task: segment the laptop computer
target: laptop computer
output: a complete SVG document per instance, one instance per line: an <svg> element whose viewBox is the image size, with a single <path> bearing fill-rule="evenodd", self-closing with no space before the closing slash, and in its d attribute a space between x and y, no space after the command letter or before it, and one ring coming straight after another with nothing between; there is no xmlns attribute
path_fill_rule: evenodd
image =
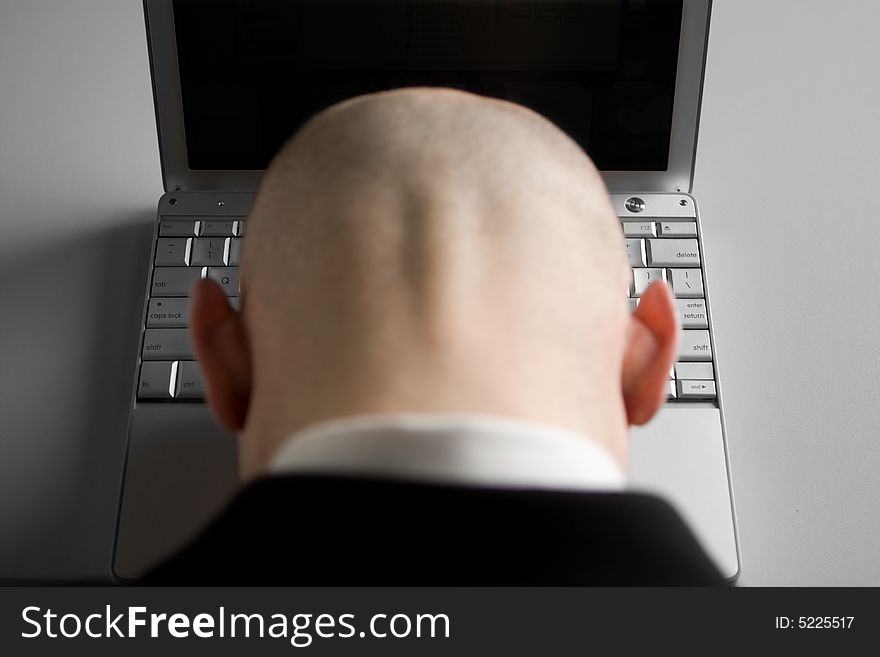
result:
<svg viewBox="0 0 880 657"><path fill-rule="evenodd" d="M127 452L112 570L119 579L133 578L190 539L228 500L237 486L236 439L218 428L203 400L203 385L188 336L189 290L195 280L206 275L218 281L235 303L238 293L238 262L246 232L248 212L262 171L286 138L309 116L340 100L370 91L416 85L448 86L519 102L547 116L583 146L603 173L620 219L632 272L628 303L634 308L643 289L654 280L667 280L675 294L682 326L680 353L669 376L668 402L650 425L632 430L630 487L664 495L683 515L723 574L733 580L740 568L723 414L723 401L697 203L691 190L711 0L576 0L542 3L518 1L321 1L144 0L165 194L160 197L145 292L142 337L132 395Z"/></svg>

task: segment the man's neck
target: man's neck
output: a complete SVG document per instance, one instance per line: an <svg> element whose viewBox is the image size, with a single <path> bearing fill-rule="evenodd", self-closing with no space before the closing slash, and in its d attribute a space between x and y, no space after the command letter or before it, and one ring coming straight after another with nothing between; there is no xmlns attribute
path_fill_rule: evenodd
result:
<svg viewBox="0 0 880 657"><path fill-rule="evenodd" d="M283 396L276 394L269 400L254 398L240 443L241 465L246 479L263 473L282 443L295 433L313 425L335 419L366 416L410 414L425 415L479 415L554 426L591 437L607 451L621 468L625 470L627 459L625 414L622 403L618 400L619 410L615 413L614 400L600 404L598 399L591 402L587 396L583 405L563 404L563 394L554 397L523 384L516 395L502 394L503 386L497 386L491 391L479 391L465 385L442 388L422 385L392 394L377 384L369 395L351 396L339 391L333 395L321 395L321 390L290 392ZM435 394L423 394L430 388Z"/></svg>

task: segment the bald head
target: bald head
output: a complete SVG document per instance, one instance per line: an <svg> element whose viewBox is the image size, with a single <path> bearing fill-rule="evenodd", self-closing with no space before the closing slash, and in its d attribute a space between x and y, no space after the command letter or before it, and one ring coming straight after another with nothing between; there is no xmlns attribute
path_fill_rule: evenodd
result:
<svg viewBox="0 0 880 657"><path fill-rule="evenodd" d="M248 248L243 271L245 286L276 296L292 272L302 275L325 264L326 249L357 248L359 256L381 258L366 271L347 269L341 273L359 278L407 265L405 286L441 282L435 274L452 280L456 271L469 264L466 253L478 254L481 263L513 267L511 274L535 264L532 259L550 256L543 247L570 245L557 251L546 265L581 267L583 273L619 288L625 274L619 230L600 175L578 146L548 121L521 106L449 90L408 89L357 98L335 106L315 117L282 149L266 173L250 218ZM527 258L521 262L495 261L504 255Z"/></svg>
<svg viewBox="0 0 880 657"><path fill-rule="evenodd" d="M626 411L620 385L630 322L622 292L629 279L619 227L601 177L581 149L547 120L520 106L449 90L409 89L361 97L336 105L313 118L285 145L266 172L250 215L242 265L243 335L248 347L248 406L243 434L246 466L257 470L289 432L319 420L346 415L388 412L466 412L494 414L559 424L608 440L609 449L622 459Z"/></svg>

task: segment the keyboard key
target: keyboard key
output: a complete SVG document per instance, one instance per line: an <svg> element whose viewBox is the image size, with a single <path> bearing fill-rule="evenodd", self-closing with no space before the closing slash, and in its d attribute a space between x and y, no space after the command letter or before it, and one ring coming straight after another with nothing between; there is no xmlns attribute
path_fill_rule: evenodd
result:
<svg viewBox="0 0 880 657"><path fill-rule="evenodd" d="M190 298L154 298L149 300L149 305L147 315L146 326L150 328L175 328L188 326L190 311Z"/></svg>
<svg viewBox="0 0 880 657"><path fill-rule="evenodd" d="M652 267L700 267L699 248L696 239L647 239L647 247L648 265Z"/></svg>
<svg viewBox="0 0 880 657"><path fill-rule="evenodd" d="M682 328L689 329L699 329L708 328L708 321L704 299L677 299L676 303L679 315L679 321Z"/></svg>
<svg viewBox="0 0 880 657"><path fill-rule="evenodd" d="M203 274L203 267L156 267L153 271L153 276L151 290L151 297L187 297L193 285Z"/></svg>
<svg viewBox="0 0 880 657"><path fill-rule="evenodd" d="M626 239L624 241L628 260L631 267L646 267L646 260L645 241L641 239Z"/></svg>
<svg viewBox="0 0 880 657"><path fill-rule="evenodd" d="M676 382L671 380L667 382L667 400L672 400L676 399L677 395Z"/></svg>
<svg viewBox="0 0 880 657"><path fill-rule="evenodd" d="M687 399L714 399L716 396L716 386L714 381L708 380L677 380L677 387L678 399L682 400Z"/></svg>
<svg viewBox="0 0 880 657"><path fill-rule="evenodd" d="M651 221L641 221L637 222L633 221L626 221L622 223L624 236L628 238L635 238L654 237L657 235L655 223Z"/></svg>
<svg viewBox="0 0 880 657"><path fill-rule="evenodd" d="M160 237L191 237L196 235L195 226L195 221L167 220L162 220L160 224L159 231Z"/></svg>
<svg viewBox="0 0 880 657"><path fill-rule="evenodd" d="M229 297L239 297L239 269L236 267L209 267L206 275L219 283Z"/></svg>
<svg viewBox="0 0 880 657"><path fill-rule="evenodd" d="M696 223L691 221L671 221L667 222L658 222L659 234L663 237L697 237L697 231Z"/></svg>
<svg viewBox="0 0 880 657"><path fill-rule="evenodd" d="M143 360L190 360L194 357L188 328L147 328L144 333L144 340L142 354Z"/></svg>
<svg viewBox="0 0 880 657"><path fill-rule="evenodd" d="M171 362L142 362L141 367L137 394L139 399L169 399L173 397L172 378L172 371L177 363Z"/></svg>
<svg viewBox="0 0 880 657"><path fill-rule="evenodd" d="M174 237L176 238L160 238L157 243L154 264L157 266L187 266L189 262L192 238Z"/></svg>
<svg viewBox="0 0 880 657"><path fill-rule="evenodd" d="M709 380L714 379L714 370L712 362L677 362L674 367L676 379L697 380Z"/></svg>
<svg viewBox="0 0 880 657"><path fill-rule="evenodd" d="M638 301L638 299L633 298L629 298L628 300L627 298L629 312L631 313L635 311L637 307Z"/></svg>
<svg viewBox="0 0 880 657"><path fill-rule="evenodd" d="M224 264L231 266L237 266L240 264L242 244L242 238L228 238L224 253Z"/></svg>
<svg viewBox="0 0 880 657"><path fill-rule="evenodd" d="M699 298L704 297L702 274L701 270L697 269L670 269L668 273L668 279L671 284L674 296L681 298Z"/></svg>
<svg viewBox="0 0 880 657"><path fill-rule="evenodd" d="M206 237L224 237L234 235L233 228L235 222L233 220L217 219L203 219L199 221L199 236Z"/></svg>
<svg viewBox="0 0 880 657"><path fill-rule="evenodd" d="M245 227L245 221L239 220L234 222L234 228L233 226L234 235L240 237L244 235Z"/></svg>
<svg viewBox="0 0 880 657"><path fill-rule="evenodd" d="M195 266L202 266L223 265L225 240L220 238L194 238L192 246L191 264Z"/></svg>
<svg viewBox="0 0 880 657"><path fill-rule="evenodd" d="M630 292L630 296L639 297L642 295L649 285L658 280L666 281L666 269L642 269L634 268L632 271L633 277Z"/></svg>
<svg viewBox="0 0 880 657"><path fill-rule="evenodd" d="M196 361L180 361L177 373L176 390L176 397L182 399L204 399L204 391L203 380L201 372Z"/></svg>
<svg viewBox="0 0 880 657"><path fill-rule="evenodd" d="M678 360L683 361L712 361L712 350L708 330L683 330L680 332Z"/></svg>

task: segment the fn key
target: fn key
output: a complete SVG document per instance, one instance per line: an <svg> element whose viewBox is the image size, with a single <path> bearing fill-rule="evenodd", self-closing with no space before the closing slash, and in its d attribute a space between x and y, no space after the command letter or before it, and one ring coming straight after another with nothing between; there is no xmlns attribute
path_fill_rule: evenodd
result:
<svg viewBox="0 0 880 657"><path fill-rule="evenodd" d="M169 399L173 397L176 377L176 362L160 361L144 361L141 366L138 388L138 399Z"/></svg>

